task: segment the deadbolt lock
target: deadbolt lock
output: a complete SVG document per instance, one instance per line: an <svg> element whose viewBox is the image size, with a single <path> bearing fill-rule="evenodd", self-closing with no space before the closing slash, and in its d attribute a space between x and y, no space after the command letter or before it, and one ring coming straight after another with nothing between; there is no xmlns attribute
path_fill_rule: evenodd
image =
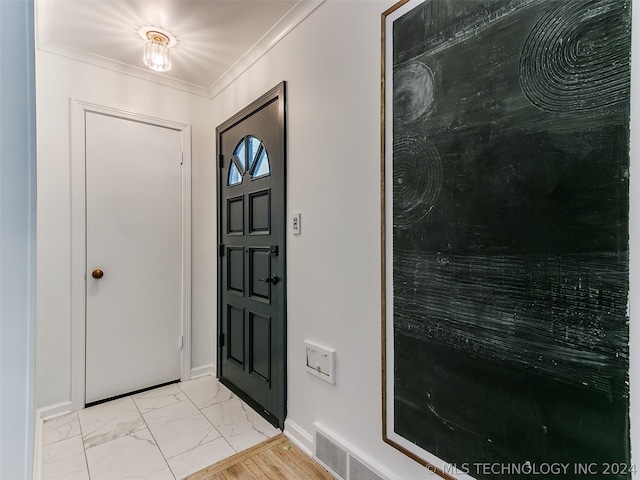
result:
<svg viewBox="0 0 640 480"><path fill-rule="evenodd" d="M259 281L260 281L272 284L272 285L276 285L280 279L276 276L278 275L273 274L271 277L268 277L263 279L259 279Z"/></svg>

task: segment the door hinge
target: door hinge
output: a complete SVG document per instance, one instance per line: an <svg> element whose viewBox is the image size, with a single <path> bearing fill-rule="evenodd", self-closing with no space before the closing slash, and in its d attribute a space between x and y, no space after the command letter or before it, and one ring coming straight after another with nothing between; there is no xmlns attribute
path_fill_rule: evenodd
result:
<svg viewBox="0 0 640 480"><path fill-rule="evenodd" d="M179 340L179 348L181 351L184 347L184 338L182 335Z"/></svg>
<svg viewBox="0 0 640 480"><path fill-rule="evenodd" d="M219 255L220 257L224 257L225 255L225 245L223 244L219 244Z"/></svg>
<svg viewBox="0 0 640 480"><path fill-rule="evenodd" d="M219 336L219 347L224 347L225 343L225 338L224 333L221 333Z"/></svg>
<svg viewBox="0 0 640 480"><path fill-rule="evenodd" d="M184 159L184 152L181 152L180 160L180 164L183 165Z"/></svg>
<svg viewBox="0 0 640 480"><path fill-rule="evenodd" d="M219 154L219 168L223 168L224 166L224 158L223 154Z"/></svg>

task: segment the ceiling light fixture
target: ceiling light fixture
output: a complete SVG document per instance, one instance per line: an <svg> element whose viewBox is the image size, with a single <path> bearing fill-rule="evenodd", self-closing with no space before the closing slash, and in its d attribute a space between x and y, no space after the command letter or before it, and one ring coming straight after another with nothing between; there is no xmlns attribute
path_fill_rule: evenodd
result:
<svg viewBox="0 0 640 480"><path fill-rule="evenodd" d="M143 58L144 64L153 70L159 72L168 72L171 68L170 48L176 42L171 36L165 32L158 31L157 29L145 29L144 34L145 42Z"/></svg>

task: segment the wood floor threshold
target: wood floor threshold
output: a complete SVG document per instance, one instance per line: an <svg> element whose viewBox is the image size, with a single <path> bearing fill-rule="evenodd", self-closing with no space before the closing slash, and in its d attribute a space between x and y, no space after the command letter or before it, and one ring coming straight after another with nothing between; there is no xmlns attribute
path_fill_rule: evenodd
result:
<svg viewBox="0 0 640 480"><path fill-rule="evenodd" d="M309 457L303 453L283 434L279 435L197 472L185 478L184 480L334 480L334 477Z"/></svg>

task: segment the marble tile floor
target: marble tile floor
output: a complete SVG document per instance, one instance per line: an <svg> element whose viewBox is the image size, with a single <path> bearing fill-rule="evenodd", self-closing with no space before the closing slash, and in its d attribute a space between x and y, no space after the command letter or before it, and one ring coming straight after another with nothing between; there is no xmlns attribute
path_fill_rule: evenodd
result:
<svg viewBox="0 0 640 480"><path fill-rule="evenodd" d="M276 435L281 432L272 426L213 377L206 376L185 382L174 384L87 408L78 412L49 420L44 423L42 454L42 480L178 480Z"/></svg>

